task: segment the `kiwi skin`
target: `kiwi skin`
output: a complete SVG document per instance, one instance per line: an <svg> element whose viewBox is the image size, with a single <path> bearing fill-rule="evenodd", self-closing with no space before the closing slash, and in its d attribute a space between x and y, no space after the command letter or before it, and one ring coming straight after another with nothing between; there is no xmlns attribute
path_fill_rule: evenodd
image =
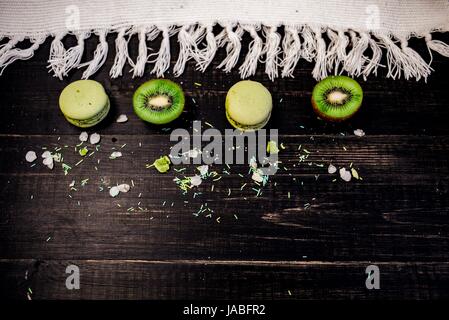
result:
<svg viewBox="0 0 449 320"><path fill-rule="evenodd" d="M341 117L334 117L330 116L321 110L314 98L313 92L311 98L311 103L314 111L318 116L324 120L331 122L335 122L337 123L342 122L352 117L359 111L362 104L363 98L363 91L359 84L353 79L349 77L345 76L331 76L322 80L322 81L327 80L332 80L345 82L346 81L351 82L352 86L354 86L358 92L357 94L359 95L360 101L359 105L356 110L346 116ZM321 82L321 80L315 87L314 91Z"/></svg>
<svg viewBox="0 0 449 320"><path fill-rule="evenodd" d="M134 111L138 117L147 122L154 124L160 125L168 123L174 120L180 116L184 108L185 102L185 97L182 88L176 83L167 79L153 79L144 83L138 87L133 96L133 105ZM149 101L155 97L165 97L169 98L170 106L153 109L148 107Z"/></svg>

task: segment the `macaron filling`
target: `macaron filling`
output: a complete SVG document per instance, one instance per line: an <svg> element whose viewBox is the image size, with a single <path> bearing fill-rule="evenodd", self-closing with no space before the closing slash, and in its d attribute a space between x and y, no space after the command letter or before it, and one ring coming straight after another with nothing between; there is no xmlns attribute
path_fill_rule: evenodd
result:
<svg viewBox="0 0 449 320"><path fill-rule="evenodd" d="M257 123L258 124L247 125L234 120L229 114L226 110L226 115L228 120L231 124L234 127L243 131L257 130L263 128L268 122L270 118L271 114L271 111L268 115L266 119L261 122Z"/></svg>
<svg viewBox="0 0 449 320"><path fill-rule="evenodd" d="M91 117L87 119L77 119L69 117L68 116L64 114L64 117L71 123L79 127L90 127L95 125L102 121L107 115L109 113L110 107L110 103L108 98L106 105L98 113Z"/></svg>

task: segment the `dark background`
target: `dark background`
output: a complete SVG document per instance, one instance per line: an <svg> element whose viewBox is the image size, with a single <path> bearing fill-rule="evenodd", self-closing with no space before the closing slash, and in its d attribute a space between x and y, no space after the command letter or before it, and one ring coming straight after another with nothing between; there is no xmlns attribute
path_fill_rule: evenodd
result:
<svg viewBox="0 0 449 320"><path fill-rule="evenodd" d="M448 225L449 155L449 61L435 53L432 67L436 70L425 82L386 79L385 68L361 83L365 96L363 107L354 118L344 124L332 125L316 119L310 104L311 91L316 82L311 75L312 64L301 60L292 78L269 80L261 64L254 79L266 85L273 95L274 109L268 128L278 128L285 149L279 153L283 166L257 198L246 166L231 166L230 174L215 182L205 181L198 189L202 194L193 199L191 193L184 197L171 179L183 175L171 169L165 176L144 166L170 150L169 131L143 123L132 112L132 95L137 86L153 77L149 63L144 77L132 79L127 65L121 78L111 80L108 74L115 54L114 36L108 36L109 54L106 64L93 78L104 85L113 105L109 117L98 126L87 131L102 134L101 149L65 176L58 163L51 172L39 162L32 168L25 160L26 151L33 150L42 153L41 147L64 147L64 161L73 165L80 157L73 150L81 130L65 121L58 107L58 95L69 82L80 79L83 68L61 81L46 72L50 38L41 46L32 60L13 63L0 78L0 293L3 298L27 299L27 293L33 299L217 299L229 298L302 299L373 299L386 298L427 299L449 297L449 229ZM222 48L206 73L196 72L191 61L182 76L174 80L181 82L187 97L186 109L181 118L169 126L189 128L195 119L209 122L222 131L229 126L224 115L224 101L227 90L239 79L238 68L227 74L215 68L226 54ZM328 163L348 167L351 162L363 178L346 183L337 176L327 174ZM81 290L65 289L65 267L70 264L79 265L81 272ZM365 269L371 263L380 267L381 290L365 289ZM132 178L136 187L112 200L106 190L99 192L101 184L130 183ZM298 145L312 152L308 160L325 166L298 164ZM90 59L98 41L93 36L86 43L84 62ZM214 212L211 217L192 215L206 202ZM423 40L412 40L410 45L429 59ZM107 158L114 149L123 146L123 157L112 161ZM120 113L128 114L129 120L126 124L114 123ZM178 46L172 38L172 68L176 61ZM130 56L137 56L137 41L133 38L130 43ZM239 66L250 41L245 35ZM365 137L354 137L353 130L359 128L367 132ZM68 184L76 179L78 191L70 192ZM66 47L75 44L74 38L67 38ZM86 186L80 188L79 181L90 178ZM217 165L212 168L221 173L226 167ZM190 165L186 172L192 175L195 166ZM158 49L160 38L151 47Z"/></svg>

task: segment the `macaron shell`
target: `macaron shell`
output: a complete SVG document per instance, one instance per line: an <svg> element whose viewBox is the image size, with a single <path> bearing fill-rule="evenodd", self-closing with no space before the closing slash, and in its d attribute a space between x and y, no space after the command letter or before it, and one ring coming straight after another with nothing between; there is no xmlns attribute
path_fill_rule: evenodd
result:
<svg viewBox="0 0 449 320"><path fill-rule="evenodd" d="M68 85L61 93L59 100L60 108L65 117L77 120L87 120L99 114L109 103L108 97L102 85L96 81L90 80L78 80Z"/></svg>
<svg viewBox="0 0 449 320"><path fill-rule="evenodd" d="M230 117L235 121L242 124L250 126L252 125L256 125L265 121L270 114L272 109L272 98L270 92L261 84L257 82L248 80L244 80L235 84L230 88L226 97L226 109Z"/></svg>

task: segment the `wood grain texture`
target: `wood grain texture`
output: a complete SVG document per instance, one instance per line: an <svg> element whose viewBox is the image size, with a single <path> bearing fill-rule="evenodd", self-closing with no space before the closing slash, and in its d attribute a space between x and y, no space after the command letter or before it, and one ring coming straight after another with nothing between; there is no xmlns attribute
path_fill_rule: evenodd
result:
<svg viewBox="0 0 449 320"><path fill-rule="evenodd" d="M366 290L364 272L369 262L350 262L328 263L316 261L304 262L287 261L281 262L251 261L180 260L172 261L112 260L57 260L47 261L25 260L0 261L0 272L7 275L1 293L19 299L26 294L29 287L33 288L33 299L187 299L191 300L208 299L274 299L279 300L323 298L335 300L350 299L365 300L382 299L386 296L396 299L432 299L448 297L449 273L447 263L403 263L391 262L378 264L382 273L381 290ZM81 284L79 290L67 290L65 286L66 267L71 264L79 265Z"/></svg>
<svg viewBox="0 0 449 320"><path fill-rule="evenodd" d="M279 139L287 148L280 153L281 168L257 198L246 165L233 165L230 170L221 164L212 166L223 177L218 181L205 181L198 189L199 195L182 195L172 179L195 173L195 165L186 166L185 173L170 172L162 175L144 165L170 150L169 130L144 124L132 112L131 97L136 87L151 76L149 64L144 78L132 79L127 66L123 78L111 80L108 75L114 57L113 37L108 37L111 50L105 65L94 78L103 83L111 99L112 109L108 119L89 131L102 134L100 149L65 176L60 166L51 171L39 164L32 167L23 160L27 150L61 147L65 162L73 166L81 157L72 149L78 142L79 129L67 124L58 108L58 96L64 85L81 77L81 69L62 81L52 78L45 69L50 41L42 45L32 60L14 63L0 78L0 244L0 296L25 300L28 287L33 289L33 299L223 299L254 298L277 299L423 299L448 297L449 262L449 125L448 61L434 55L434 74L425 82L384 79L385 71L381 70L379 76L360 81L365 93L364 105L359 113L347 123L331 125L317 119L311 110L309 99L315 82L310 75L312 65L301 62L292 78L269 81L260 66L253 79L262 82L273 93L274 111L268 128L279 128ZM220 50L216 61L205 73L195 72L191 62L184 74L174 80L182 83L187 96L186 112L169 128L183 127L191 131L192 120L208 121L221 131L229 127L223 114L226 90L239 79L237 70L227 74L215 68L225 53ZM357 169L364 180L347 183L327 172L328 163ZM65 290L65 266L77 263L82 273L80 292ZM372 263L379 265L381 272L381 291L365 290L365 267ZM132 181L135 185L130 192L113 199L107 193L107 186ZM86 42L85 59L89 59L96 45L95 38ZM307 161L299 163L299 145L311 152ZM124 124L117 124L114 118L125 112L130 120ZM120 149L124 155L121 159L108 160L111 152ZM194 216L205 202L214 211ZM351 132L360 127L368 134L360 139ZM137 43L134 38L130 43L130 55L136 55ZM426 54L422 41L413 42L419 52ZM76 180L77 191L70 191L69 183ZM250 39L245 38L243 48L245 53ZM87 184L81 188L80 181L88 178Z"/></svg>

